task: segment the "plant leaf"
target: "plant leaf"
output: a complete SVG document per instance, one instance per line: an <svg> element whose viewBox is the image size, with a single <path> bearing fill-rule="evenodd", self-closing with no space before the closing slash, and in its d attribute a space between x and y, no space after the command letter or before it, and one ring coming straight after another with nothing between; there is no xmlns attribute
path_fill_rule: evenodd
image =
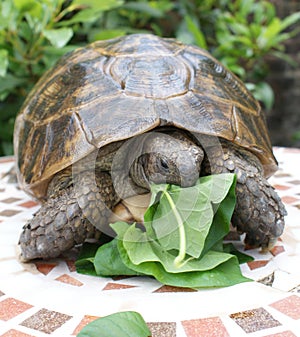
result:
<svg viewBox="0 0 300 337"><path fill-rule="evenodd" d="M43 34L49 41L54 47L61 48L65 46L73 36L73 30L70 28L59 28L57 29L45 29L43 30Z"/></svg>
<svg viewBox="0 0 300 337"><path fill-rule="evenodd" d="M123 245L123 243L120 239L118 242L118 247L122 260L127 267L136 271L147 275L151 275L163 284L180 287L196 288L211 287L221 287L230 286L238 283L252 281L241 274L237 258L232 255L230 259L214 268L206 271L197 271L177 273L170 273L166 271L160 263L152 262L146 262L139 265L136 265L130 261L129 257L126 250Z"/></svg>
<svg viewBox="0 0 300 337"><path fill-rule="evenodd" d="M121 337L150 337L151 333L146 323L140 314L136 312L132 311L128 311L124 312L120 312L112 314L108 316L102 317L93 321L85 326L76 337Z"/></svg>
<svg viewBox="0 0 300 337"><path fill-rule="evenodd" d="M151 225L160 244L167 250L177 249L180 245L180 226L184 226L184 232L186 244L186 253L191 256L197 258L201 255L207 235L208 235L214 216L214 209L217 209L217 205L225 198L234 182L234 175L230 174L219 174L200 178L199 183L193 187L185 188L181 188L172 184L167 192L172 199L182 219L182 224L178 224L175 214L164 194L162 196L153 216L153 221Z"/></svg>
<svg viewBox="0 0 300 337"><path fill-rule="evenodd" d="M0 49L0 75L1 77L5 77L6 75L9 62L8 59L8 51L5 49Z"/></svg>

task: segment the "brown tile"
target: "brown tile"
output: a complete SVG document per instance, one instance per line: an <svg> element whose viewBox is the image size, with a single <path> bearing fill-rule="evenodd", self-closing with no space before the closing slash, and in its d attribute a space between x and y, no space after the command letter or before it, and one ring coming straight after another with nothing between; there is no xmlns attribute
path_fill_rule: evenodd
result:
<svg viewBox="0 0 300 337"><path fill-rule="evenodd" d="M269 328L276 327L281 325L281 323L274 319L272 315L267 311L263 308L256 308L258 309L249 310L232 314L230 316L246 333L250 333Z"/></svg>
<svg viewBox="0 0 300 337"><path fill-rule="evenodd" d="M31 316L22 322L21 325L29 328L43 332L49 334L53 332L63 325L63 324L73 317L55 311L51 311L46 309L41 309L35 314Z"/></svg>
<svg viewBox="0 0 300 337"><path fill-rule="evenodd" d="M13 298L8 298L0 302L0 319L6 321L7 321L33 307L29 304L18 300Z"/></svg>
<svg viewBox="0 0 300 337"><path fill-rule="evenodd" d="M126 279L134 277L135 277L137 276L133 276L129 275L131 276L121 275L117 275L119 276L112 276L112 280L117 281Z"/></svg>
<svg viewBox="0 0 300 337"><path fill-rule="evenodd" d="M275 276L274 272L258 280L257 282L261 283L268 286L272 286L274 281Z"/></svg>
<svg viewBox="0 0 300 337"><path fill-rule="evenodd" d="M38 262L35 262L36 267L38 270L40 272L45 275L46 275L54 269L57 265L57 263L52 263L42 262L36 261Z"/></svg>
<svg viewBox="0 0 300 337"><path fill-rule="evenodd" d="M16 202L22 200L19 198L9 197L11 198L5 198L7 199L0 200L0 202L6 203L8 204Z"/></svg>
<svg viewBox="0 0 300 337"><path fill-rule="evenodd" d="M151 332L151 337L176 337L176 323L174 322L149 322L147 324Z"/></svg>
<svg viewBox="0 0 300 337"><path fill-rule="evenodd" d="M265 266L269 263L269 260L256 260L248 262L247 263L248 267L252 270L264 267Z"/></svg>
<svg viewBox="0 0 300 337"><path fill-rule="evenodd" d="M298 337L290 331L284 331L282 332L273 334L264 336L262 337Z"/></svg>
<svg viewBox="0 0 300 337"><path fill-rule="evenodd" d="M274 174L275 177L282 178L291 177L292 175L291 174L278 171L278 172Z"/></svg>
<svg viewBox="0 0 300 337"><path fill-rule="evenodd" d="M22 203L17 206L19 206L27 208L31 208L40 205L36 202L31 200L29 201L27 201Z"/></svg>
<svg viewBox="0 0 300 337"><path fill-rule="evenodd" d="M270 251L273 256L276 256L284 252L285 251L284 246L274 246Z"/></svg>
<svg viewBox="0 0 300 337"><path fill-rule="evenodd" d="M33 337L35 336L31 335L15 330L16 329L12 329L10 330L5 333L1 335L0 336L1 337Z"/></svg>
<svg viewBox="0 0 300 337"><path fill-rule="evenodd" d="M96 319L100 318L96 316L85 315L79 324L75 329L72 334L72 335L76 335L88 324Z"/></svg>
<svg viewBox="0 0 300 337"><path fill-rule="evenodd" d="M164 285L154 291L152 292L156 293L173 292L197 292L197 290L190 288L180 287L170 286L168 285Z"/></svg>
<svg viewBox="0 0 300 337"><path fill-rule="evenodd" d="M116 290L132 288L137 287L135 286L129 285L118 283L116 283L108 282L104 288L101 290Z"/></svg>
<svg viewBox="0 0 300 337"><path fill-rule="evenodd" d="M0 216L4 216L9 217L13 216L21 212L22 211L16 210L6 209L8 210L4 210L0 212Z"/></svg>
<svg viewBox="0 0 300 337"><path fill-rule="evenodd" d="M295 185L300 185L300 180L297 179L295 180L288 181L288 183Z"/></svg>
<svg viewBox="0 0 300 337"><path fill-rule="evenodd" d="M291 292L300 293L300 284L298 285L289 291Z"/></svg>
<svg viewBox="0 0 300 337"><path fill-rule="evenodd" d="M76 270L75 261L73 260L67 260L65 261L67 265L70 272L75 272Z"/></svg>
<svg viewBox="0 0 300 337"><path fill-rule="evenodd" d="M219 317L213 317L209 318L197 319L183 321L181 322L185 331L187 337L228 337L230 336L224 325Z"/></svg>
<svg viewBox="0 0 300 337"><path fill-rule="evenodd" d="M269 305L284 314L296 320L300 318L300 297L297 295L292 295L290 296L278 301L271 304Z"/></svg>
<svg viewBox="0 0 300 337"><path fill-rule="evenodd" d="M61 282L64 283L74 286L78 286L78 287L83 285L84 284L75 278L70 276L71 275L64 274L60 276L55 279L56 280Z"/></svg>

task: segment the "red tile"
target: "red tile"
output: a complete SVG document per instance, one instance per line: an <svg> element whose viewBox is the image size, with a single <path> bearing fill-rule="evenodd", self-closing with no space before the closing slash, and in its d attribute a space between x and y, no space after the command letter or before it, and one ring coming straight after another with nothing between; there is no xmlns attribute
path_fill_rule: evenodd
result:
<svg viewBox="0 0 300 337"><path fill-rule="evenodd" d="M295 202L299 201L299 198L297 198L290 196L284 196L280 198L282 199L281 200L284 202L282 203L291 204Z"/></svg>
<svg viewBox="0 0 300 337"><path fill-rule="evenodd" d="M190 320L182 321L182 324L184 329L187 336L188 337L228 337L230 336L224 325L219 317L210 317L212 318L207 318Z"/></svg>
<svg viewBox="0 0 300 337"><path fill-rule="evenodd" d="M269 260L255 260L253 261L247 262L248 265L251 270L252 270L264 267L265 266L269 263Z"/></svg>
<svg viewBox="0 0 300 337"><path fill-rule="evenodd" d="M296 295L292 295L290 296L278 301L271 304L269 305L284 314L296 320L300 318L300 297Z"/></svg>
<svg viewBox="0 0 300 337"><path fill-rule="evenodd" d="M36 202L31 200L29 201L27 201L22 203L17 206L19 206L27 208L31 208L40 205Z"/></svg>
<svg viewBox="0 0 300 337"><path fill-rule="evenodd" d="M273 187L277 190L281 190L282 191L286 190L290 188L290 186L288 186L276 184L277 185L273 185Z"/></svg>
<svg viewBox="0 0 300 337"><path fill-rule="evenodd" d="M37 268L39 272L44 273L42 274L46 275L54 269L57 265L57 263L53 263L39 262L35 262L36 268Z"/></svg>
<svg viewBox="0 0 300 337"><path fill-rule="evenodd" d="M13 156L7 156L0 158L0 162L1 164L4 163L14 162L15 160Z"/></svg>
<svg viewBox="0 0 300 337"><path fill-rule="evenodd" d="M137 287L135 286L129 285L118 283L113 283L109 282L102 290L116 290L132 288Z"/></svg>
<svg viewBox="0 0 300 337"><path fill-rule="evenodd" d="M29 304L18 300L13 298L8 298L0 302L0 319L6 321L7 321L33 307Z"/></svg>
<svg viewBox="0 0 300 337"><path fill-rule="evenodd" d="M76 335L88 324L96 319L100 318L96 316L85 315L81 321L72 334L72 335Z"/></svg>
<svg viewBox="0 0 300 337"><path fill-rule="evenodd" d="M29 335L25 333L12 329L8 331L2 335L0 337L34 337L33 335Z"/></svg>
<svg viewBox="0 0 300 337"><path fill-rule="evenodd" d="M152 291L155 293L174 292L197 292L197 290L189 288L179 287L164 285L157 289L158 290Z"/></svg>
<svg viewBox="0 0 300 337"><path fill-rule="evenodd" d="M286 147L288 148L285 148L283 149L285 153L299 154L300 153L300 149L296 148Z"/></svg>
<svg viewBox="0 0 300 337"><path fill-rule="evenodd" d="M64 283L74 286L82 286L83 284L83 283L76 279L66 274L64 274L60 276L55 279L56 280L61 282Z"/></svg>
<svg viewBox="0 0 300 337"><path fill-rule="evenodd" d="M264 336L262 337L298 337L290 331L284 331L282 332L273 334Z"/></svg>
<svg viewBox="0 0 300 337"><path fill-rule="evenodd" d="M284 246L274 246L270 251L273 256L276 256L284 252L285 251Z"/></svg>

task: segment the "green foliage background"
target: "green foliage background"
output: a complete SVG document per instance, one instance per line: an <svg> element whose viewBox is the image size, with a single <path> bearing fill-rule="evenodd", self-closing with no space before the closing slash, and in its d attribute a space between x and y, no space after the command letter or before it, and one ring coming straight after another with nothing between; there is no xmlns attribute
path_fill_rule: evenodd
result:
<svg viewBox="0 0 300 337"><path fill-rule="evenodd" d="M44 72L55 63L60 56L73 49L95 40L112 38L126 34L150 32L165 37L175 37L184 42L195 44L208 50L242 79L267 110L273 105L273 91L265 81L268 71L266 58L271 56L281 58L293 64L285 52L284 42L299 32L300 13L295 13L283 19L277 17L274 5L268 1L260 0L179 0L175 1L167 0L148 1L142 0L133 1L119 0L1 0L0 5L0 156L13 153L12 140L15 116L29 91Z"/></svg>

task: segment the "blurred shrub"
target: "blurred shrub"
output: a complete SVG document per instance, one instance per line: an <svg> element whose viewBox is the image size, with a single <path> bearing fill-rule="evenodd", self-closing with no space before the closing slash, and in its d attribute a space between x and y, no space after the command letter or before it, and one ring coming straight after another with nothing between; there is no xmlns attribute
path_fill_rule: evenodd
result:
<svg viewBox="0 0 300 337"><path fill-rule="evenodd" d="M295 24L300 21L300 13L295 13L282 20L277 17L274 5L268 1L246 0L178 0L136 1L114 0L2 0L0 4L0 155L12 153L12 138L14 121L16 114L29 91L43 73L56 62L61 55L77 47L99 39L107 39L131 33L148 32L167 37L175 37L186 43L192 43L209 50L213 55L226 65L246 83L257 99L261 101L265 108L270 109L273 103L273 91L264 80L268 72L266 57L278 57L293 63L285 53L284 42L300 31Z"/></svg>

